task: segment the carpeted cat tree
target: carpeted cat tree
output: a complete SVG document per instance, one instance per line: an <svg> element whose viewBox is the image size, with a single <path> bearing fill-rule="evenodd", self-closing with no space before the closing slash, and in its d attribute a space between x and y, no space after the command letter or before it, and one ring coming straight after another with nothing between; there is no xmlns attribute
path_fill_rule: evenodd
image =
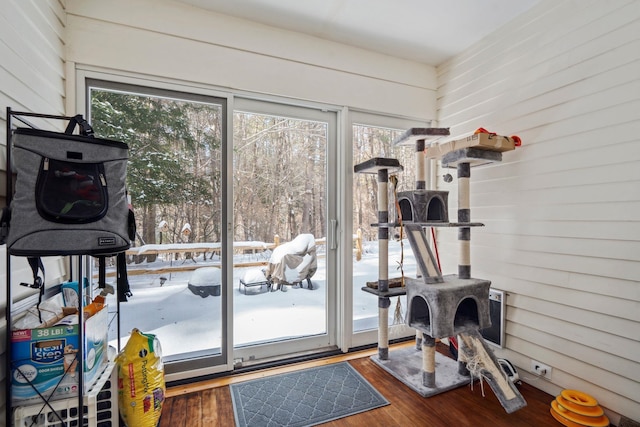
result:
<svg viewBox="0 0 640 427"><path fill-rule="evenodd" d="M376 173L378 183L378 223L372 225L378 228L379 260L379 275L377 287L363 287L362 290L377 296L379 309L378 352L371 360L424 397L435 395L469 383L471 375L484 378L490 385L506 411L510 413L526 406L525 400L503 371L492 351L486 344L479 331L491 325L489 314L489 296L490 280L471 278L470 247L471 228L484 225L471 222L469 188L471 167L501 161L501 152L474 147L454 148L442 156L442 167L457 168L458 190L458 222L448 222L448 191L426 190L425 145L449 134L448 128L413 128L404 133L394 144L399 145L415 145L417 168L416 190L398 193L397 208L401 223L389 222L388 203L388 177L403 170L397 159L374 158L353 167L355 173ZM419 278L405 278L401 283L407 286L389 287L388 268L388 247L389 229L400 226L404 227L418 266ZM433 227L458 227L459 256L458 261L458 274L443 276L430 247L430 243L425 230ZM407 310L406 323L416 330L416 348L404 348L390 353L388 335L388 311L391 297L407 294ZM459 349L457 362L436 352L436 339L458 336Z"/></svg>

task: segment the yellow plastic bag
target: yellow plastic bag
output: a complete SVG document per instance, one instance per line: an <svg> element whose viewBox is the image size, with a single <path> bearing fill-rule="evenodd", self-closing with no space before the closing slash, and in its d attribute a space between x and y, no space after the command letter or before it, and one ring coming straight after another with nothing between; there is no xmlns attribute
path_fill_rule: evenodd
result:
<svg viewBox="0 0 640 427"><path fill-rule="evenodd" d="M154 427L158 424L161 414L166 389L165 384L161 350L160 344L155 335L143 333L134 327L126 345L116 358L118 373L118 388L119 408L122 419L127 427Z"/></svg>

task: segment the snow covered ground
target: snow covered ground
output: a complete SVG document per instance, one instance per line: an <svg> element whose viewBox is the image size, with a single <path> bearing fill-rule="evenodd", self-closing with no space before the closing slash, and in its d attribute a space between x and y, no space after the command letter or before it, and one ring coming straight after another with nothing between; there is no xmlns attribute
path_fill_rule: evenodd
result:
<svg viewBox="0 0 640 427"><path fill-rule="evenodd" d="M189 291L188 286L193 271L159 274L129 275L129 282L133 296L120 305L120 327L123 347L132 328L137 328L143 332L156 334L162 346L163 357L220 348L222 333L221 297L215 296L201 297ZM320 251L318 258L318 270L312 278L313 289L287 286L285 291L268 292L266 287L251 287L239 290L239 280L249 270L261 269L259 267L234 268L233 276L234 344L238 346L261 342L275 341L295 337L326 333L325 307L327 302L327 287L325 259ZM353 315L356 330L377 327L377 298L361 290L367 281L376 281L378 274L378 248L376 242L366 243L362 259L353 263ZM389 277L397 277L401 274L397 268L401 251L399 242L389 241ZM404 243L404 274L415 278L415 264L409 243ZM117 325L114 319L110 325L110 344L117 348ZM148 265L130 265L130 268L169 265L166 261L158 260ZM107 300L110 312L114 313L116 309L115 297L111 296ZM215 261L199 259L195 262L203 267L209 266ZM243 257L256 257L252 255L237 255L235 261L242 261ZM392 316L396 302L393 298L390 312ZM161 275L167 279L161 286ZM172 261L173 266L184 261ZM194 263L192 259L184 263ZM403 311L406 305L403 300Z"/></svg>

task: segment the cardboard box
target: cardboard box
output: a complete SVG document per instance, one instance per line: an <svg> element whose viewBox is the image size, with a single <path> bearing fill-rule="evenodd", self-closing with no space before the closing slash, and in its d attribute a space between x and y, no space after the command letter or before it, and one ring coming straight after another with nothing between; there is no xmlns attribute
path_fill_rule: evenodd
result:
<svg viewBox="0 0 640 427"><path fill-rule="evenodd" d="M77 367L81 365L76 358L78 347L78 324L11 331L11 352L12 364L11 375L13 404L26 404L43 400L38 393L48 400L67 398L78 395L78 376ZM84 388L83 393L95 383L107 362L108 330L108 310L106 304L102 309L85 321L84 336Z"/></svg>
<svg viewBox="0 0 640 427"><path fill-rule="evenodd" d="M513 139L505 136L496 135L484 133L478 133L465 138L434 145L428 147L426 151L426 157L429 158L439 159L446 154L452 151L465 148L472 147L485 150L503 152L515 149L515 144Z"/></svg>

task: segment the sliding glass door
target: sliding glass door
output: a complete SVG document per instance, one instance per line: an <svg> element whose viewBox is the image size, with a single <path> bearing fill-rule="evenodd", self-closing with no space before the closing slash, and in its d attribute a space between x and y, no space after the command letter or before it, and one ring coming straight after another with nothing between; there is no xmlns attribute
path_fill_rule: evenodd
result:
<svg viewBox="0 0 640 427"><path fill-rule="evenodd" d="M115 296L108 300L114 321L111 325L111 345L116 346L119 337L123 346L132 328L157 335L161 345L169 379L181 379L296 354L322 351L336 347L336 289L335 285L336 235L336 113L314 108L245 99L217 97L87 79L88 115L97 136L126 142L130 147L127 184L137 227L136 239L127 254L129 281L133 296L120 305L118 329ZM115 281L115 266L108 268L108 281ZM232 124L233 134L227 135L227 125ZM233 112L228 114L227 107L233 104Z"/></svg>
<svg viewBox="0 0 640 427"><path fill-rule="evenodd" d="M237 98L234 107L233 193L234 237L234 308L234 361L243 366L272 357L283 358L296 353L328 349L335 345L335 304L330 303L336 299L334 266L336 241L331 238L330 220L335 218L335 203L329 190L335 183L335 171L330 160L335 156L336 114L320 110Z"/></svg>
<svg viewBox="0 0 640 427"><path fill-rule="evenodd" d="M132 294L127 302L122 302L117 317L115 295L107 299L111 313L110 342L115 348L119 337L123 345L133 328L156 335L160 341L167 374L186 371L207 373L212 367L226 364L228 294L225 285L226 270L225 261L226 220L223 205L226 195L223 183L226 179L224 166L227 114L227 100L223 98L89 80L87 84L88 116L97 136L126 142L129 147L127 184L131 207L136 217L136 237L127 255L128 279ZM107 269L107 283L116 281L114 266Z"/></svg>

